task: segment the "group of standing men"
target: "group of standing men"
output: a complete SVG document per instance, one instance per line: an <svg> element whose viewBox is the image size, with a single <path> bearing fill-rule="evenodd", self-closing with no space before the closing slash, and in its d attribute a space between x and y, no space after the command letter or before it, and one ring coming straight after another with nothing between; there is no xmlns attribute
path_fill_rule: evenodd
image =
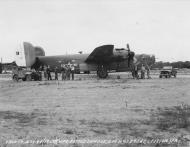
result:
<svg viewBox="0 0 190 147"><path fill-rule="evenodd" d="M150 76L150 69L148 65L145 67L144 64L142 64L140 70L141 74L140 78L138 73L139 69L137 65L134 66L132 73L133 78L135 79L136 78L137 79L142 78L140 79L145 79L145 75L147 72L147 79L148 79L152 78Z"/></svg>
<svg viewBox="0 0 190 147"><path fill-rule="evenodd" d="M72 77L72 80L74 80L74 76L75 70L74 64L73 64L67 63L69 64L61 64L61 74L62 80L70 80ZM132 71L132 75L134 79L140 79L138 78L145 79L145 75L147 72L147 79L148 79L152 78L150 76L150 69L148 65L146 67L142 64L140 69L141 73L141 75L139 78L139 68L136 64L133 68ZM44 69L44 78L47 80L52 80L50 66L45 66ZM57 67L56 66L54 70L55 76L55 80L58 80L58 75L59 71Z"/></svg>
<svg viewBox="0 0 190 147"><path fill-rule="evenodd" d="M51 73L50 66L44 66L44 78L47 80L52 80Z"/></svg>
<svg viewBox="0 0 190 147"><path fill-rule="evenodd" d="M61 74L62 80L70 80L72 76L72 80L74 80L74 76L75 70L74 64L61 64ZM45 66L44 69L44 78L47 80L52 80L51 73L51 71L50 66ZM57 67L55 67L54 70L55 76L55 80L58 80L58 75L59 71Z"/></svg>
<svg viewBox="0 0 190 147"><path fill-rule="evenodd" d="M74 80L74 75L75 69L74 64L62 64L61 66L61 70L62 80L70 80L70 79L72 75L72 80Z"/></svg>

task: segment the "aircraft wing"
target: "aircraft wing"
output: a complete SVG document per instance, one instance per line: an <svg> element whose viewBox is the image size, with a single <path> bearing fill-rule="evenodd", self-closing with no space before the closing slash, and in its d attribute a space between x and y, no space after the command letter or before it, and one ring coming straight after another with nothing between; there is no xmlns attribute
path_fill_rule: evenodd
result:
<svg viewBox="0 0 190 147"><path fill-rule="evenodd" d="M113 57L113 53L114 45L102 45L104 46L100 46L94 49L92 53L88 56L85 62L88 63L94 63L98 64L101 63L102 65L102 63L106 64L104 63L110 63L108 62L112 61Z"/></svg>

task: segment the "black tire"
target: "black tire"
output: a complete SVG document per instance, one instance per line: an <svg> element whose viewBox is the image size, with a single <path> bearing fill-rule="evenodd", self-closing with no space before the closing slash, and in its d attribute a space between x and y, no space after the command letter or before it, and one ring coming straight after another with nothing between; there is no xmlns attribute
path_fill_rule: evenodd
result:
<svg viewBox="0 0 190 147"><path fill-rule="evenodd" d="M32 78L36 81L41 81L42 80L42 76L40 72L38 73L34 73L32 74Z"/></svg>
<svg viewBox="0 0 190 147"><path fill-rule="evenodd" d="M31 77L33 77L31 78L35 80L33 81L38 81L39 80L39 76L35 73L33 73Z"/></svg>
<svg viewBox="0 0 190 147"><path fill-rule="evenodd" d="M35 82L36 81L41 81L41 76L37 75L34 77Z"/></svg>
<svg viewBox="0 0 190 147"><path fill-rule="evenodd" d="M100 78L104 78L103 79L107 78L108 75L107 68L103 65L99 66L98 66L97 72L97 76Z"/></svg>
<svg viewBox="0 0 190 147"><path fill-rule="evenodd" d="M162 78L162 75L160 75L159 78Z"/></svg>
<svg viewBox="0 0 190 147"><path fill-rule="evenodd" d="M42 81L42 77L43 76L39 75L39 81Z"/></svg>
<svg viewBox="0 0 190 147"><path fill-rule="evenodd" d="M27 81L31 81L32 79L31 75L29 73L28 76L27 74L25 78L26 80Z"/></svg>
<svg viewBox="0 0 190 147"><path fill-rule="evenodd" d="M18 79L18 75L14 75L13 77L13 81L14 81L18 82L19 78Z"/></svg>
<svg viewBox="0 0 190 147"><path fill-rule="evenodd" d="M84 71L84 74L90 74L90 71Z"/></svg>

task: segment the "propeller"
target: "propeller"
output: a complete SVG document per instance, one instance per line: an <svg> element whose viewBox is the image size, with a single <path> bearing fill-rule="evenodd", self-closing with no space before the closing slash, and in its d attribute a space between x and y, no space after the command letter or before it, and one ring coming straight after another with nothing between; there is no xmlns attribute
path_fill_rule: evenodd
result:
<svg viewBox="0 0 190 147"><path fill-rule="evenodd" d="M130 48L129 44L127 44L128 54L128 68L130 65L131 61L133 61L135 53L131 51L130 52Z"/></svg>
<svg viewBox="0 0 190 147"><path fill-rule="evenodd" d="M129 51L128 56L128 66L129 68L130 64L132 60L133 62L134 58L135 53L131 51Z"/></svg>
<svg viewBox="0 0 190 147"><path fill-rule="evenodd" d="M128 43L127 46L128 51L130 51L130 48Z"/></svg>

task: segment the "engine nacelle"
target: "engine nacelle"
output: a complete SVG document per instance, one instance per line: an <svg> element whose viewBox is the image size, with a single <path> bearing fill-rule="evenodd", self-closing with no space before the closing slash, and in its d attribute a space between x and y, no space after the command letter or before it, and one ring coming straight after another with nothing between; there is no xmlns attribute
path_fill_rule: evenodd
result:
<svg viewBox="0 0 190 147"><path fill-rule="evenodd" d="M116 56L120 57L127 58L129 52L125 49L123 48L114 48L113 51L113 55Z"/></svg>

